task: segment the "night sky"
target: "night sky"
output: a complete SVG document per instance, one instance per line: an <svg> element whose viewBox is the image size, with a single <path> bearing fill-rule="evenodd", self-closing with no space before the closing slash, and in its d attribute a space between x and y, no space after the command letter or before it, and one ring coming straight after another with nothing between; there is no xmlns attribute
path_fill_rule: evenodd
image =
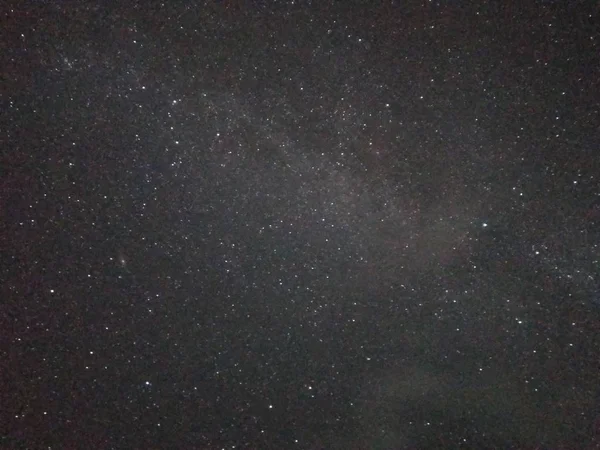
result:
<svg viewBox="0 0 600 450"><path fill-rule="evenodd" d="M2 5L0 153L0 449L596 449L600 447L600 13L598 3L581 1L403 2L375 2L90 2L11 1Z"/></svg>

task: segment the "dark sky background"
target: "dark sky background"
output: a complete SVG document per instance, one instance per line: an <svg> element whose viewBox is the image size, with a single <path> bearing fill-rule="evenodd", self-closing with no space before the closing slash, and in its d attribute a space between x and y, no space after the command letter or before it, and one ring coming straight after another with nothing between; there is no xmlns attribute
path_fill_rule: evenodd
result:
<svg viewBox="0 0 600 450"><path fill-rule="evenodd" d="M13 2L1 6L1 83L0 448L180 449L600 449L600 43L598 3L577 1L395 2L70 2Z"/></svg>

